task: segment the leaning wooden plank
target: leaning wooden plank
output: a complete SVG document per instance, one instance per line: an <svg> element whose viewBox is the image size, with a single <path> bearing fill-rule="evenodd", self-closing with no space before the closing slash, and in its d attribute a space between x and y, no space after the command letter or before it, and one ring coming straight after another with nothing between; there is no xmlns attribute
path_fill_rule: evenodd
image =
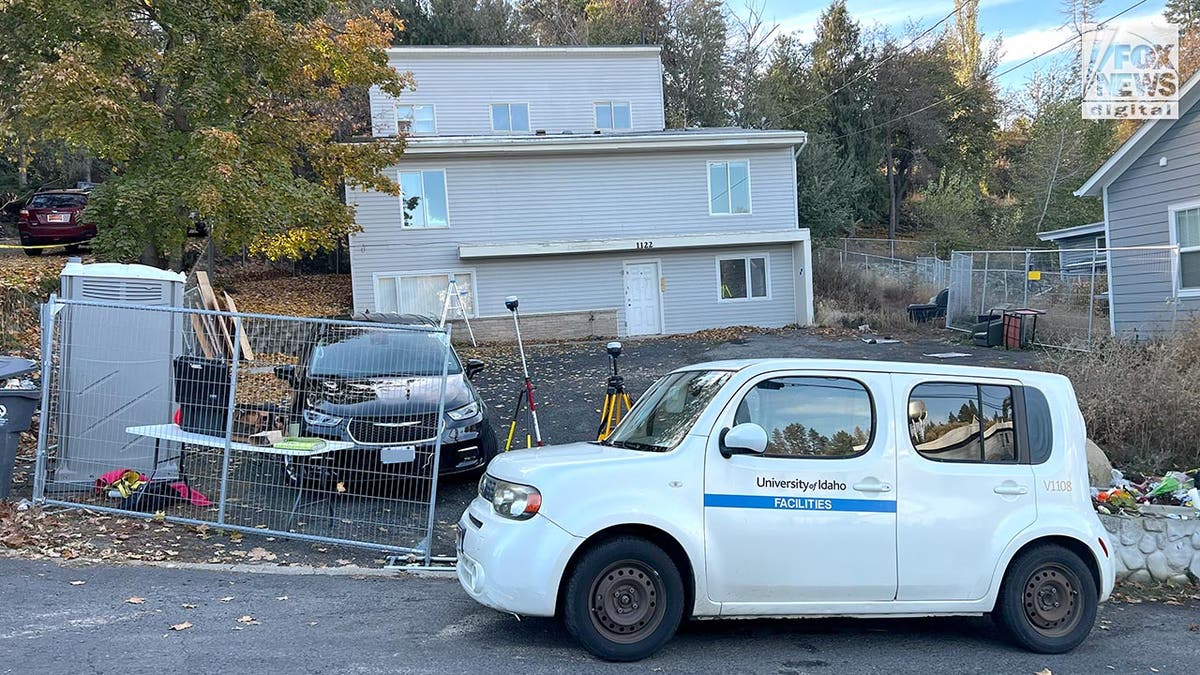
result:
<svg viewBox="0 0 1200 675"><path fill-rule="evenodd" d="M218 300L206 272L198 270L195 272L202 301L206 309L219 311L223 309ZM227 320L223 317L214 317L216 326L219 331L226 349L226 353L230 355L234 353L233 342Z"/></svg>
<svg viewBox="0 0 1200 675"><path fill-rule="evenodd" d="M216 355L208 334L200 315L195 314L191 314L190 317L196 340L206 358L214 358Z"/></svg>
<svg viewBox="0 0 1200 675"><path fill-rule="evenodd" d="M240 334L239 339L242 354L242 358L246 360L254 360L255 356L243 323L243 329ZM228 311L237 314L238 310L234 300L227 292L223 292L226 307Z"/></svg>

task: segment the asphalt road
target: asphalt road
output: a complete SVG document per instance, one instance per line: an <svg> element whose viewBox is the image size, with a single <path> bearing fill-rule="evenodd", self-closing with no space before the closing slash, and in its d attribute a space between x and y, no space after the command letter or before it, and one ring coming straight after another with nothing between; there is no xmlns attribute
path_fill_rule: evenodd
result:
<svg viewBox="0 0 1200 675"><path fill-rule="evenodd" d="M475 605L452 580L443 578L300 576L122 566L72 567L0 557L0 673L450 673L519 672L523 674L577 672L860 673L1055 673L1196 673L1200 651L1200 633L1188 629L1200 619L1200 605L1108 604L1102 608L1100 628L1073 654L1046 657L1022 652L1001 642L987 619L730 621L692 623L655 658L625 666L598 662L576 647L553 620L519 620ZM169 628L185 622L191 626L180 631Z"/></svg>

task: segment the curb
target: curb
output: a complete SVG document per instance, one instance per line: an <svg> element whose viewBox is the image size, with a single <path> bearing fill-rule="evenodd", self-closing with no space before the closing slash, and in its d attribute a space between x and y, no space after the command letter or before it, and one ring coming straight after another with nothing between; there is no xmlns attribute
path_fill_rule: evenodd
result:
<svg viewBox="0 0 1200 675"><path fill-rule="evenodd" d="M128 565L135 566L209 572L226 572L288 576L323 576L346 577L399 578L407 577L441 579L455 578L454 568L370 568L353 565L334 567L316 567L308 565L283 566L240 563L202 563L139 561L130 561Z"/></svg>

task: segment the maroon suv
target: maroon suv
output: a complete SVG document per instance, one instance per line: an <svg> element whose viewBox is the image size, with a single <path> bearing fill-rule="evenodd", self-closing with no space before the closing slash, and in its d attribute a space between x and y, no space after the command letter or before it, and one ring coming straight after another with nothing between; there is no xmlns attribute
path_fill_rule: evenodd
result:
<svg viewBox="0 0 1200 675"><path fill-rule="evenodd" d="M46 245L62 245L73 246L96 237L97 231L95 224L81 222L81 213L88 203L88 191L64 189L37 192L19 212L18 229L21 243L27 255L33 256L40 255L44 249L32 247Z"/></svg>

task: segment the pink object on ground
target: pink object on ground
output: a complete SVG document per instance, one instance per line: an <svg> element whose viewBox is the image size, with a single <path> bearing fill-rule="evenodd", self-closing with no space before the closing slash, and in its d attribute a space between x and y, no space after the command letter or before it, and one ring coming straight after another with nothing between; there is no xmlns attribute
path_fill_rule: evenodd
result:
<svg viewBox="0 0 1200 675"><path fill-rule="evenodd" d="M98 477L95 482L95 492L102 493L104 489L116 482L127 472L133 470L125 468L123 469L118 469L107 472ZM144 483L147 479L144 474L139 474L140 480Z"/></svg>
<svg viewBox="0 0 1200 675"><path fill-rule="evenodd" d="M197 490L189 488L184 482L176 482L169 484L181 497L188 500L193 505L199 507L204 507L211 506L212 502L203 494Z"/></svg>

